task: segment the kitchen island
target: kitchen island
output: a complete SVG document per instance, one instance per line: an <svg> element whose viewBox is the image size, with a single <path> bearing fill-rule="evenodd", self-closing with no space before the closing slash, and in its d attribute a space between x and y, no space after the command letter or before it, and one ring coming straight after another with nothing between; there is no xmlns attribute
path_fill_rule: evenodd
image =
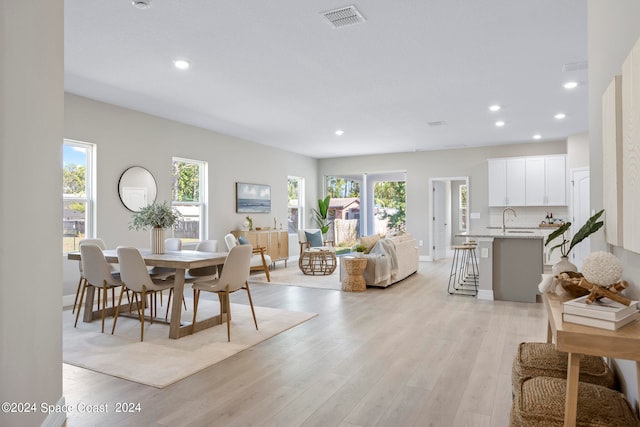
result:
<svg viewBox="0 0 640 427"><path fill-rule="evenodd" d="M479 268L480 274L478 298L483 299L522 302L536 302L536 298L543 268L543 245L547 234L543 230L529 229L490 229L486 228L456 235L458 237L465 237L476 240L478 244Z"/></svg>

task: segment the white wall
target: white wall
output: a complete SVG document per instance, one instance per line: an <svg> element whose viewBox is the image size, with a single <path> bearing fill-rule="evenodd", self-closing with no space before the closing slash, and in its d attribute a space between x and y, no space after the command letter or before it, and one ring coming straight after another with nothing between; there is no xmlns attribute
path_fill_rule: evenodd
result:
<svg viewBox="0 0 640 427"><path fill-rule="evenodd" d="M0 4L1 27L0 46L0 203L0 297L0 402L35 402L37 407L34 413L0 413L0 426L40 426L45 420L52 425L63 425L64 414L48 415L40 410L40 404L54 405L62 402L62 342L60 302L62 296L61 269L58 256L61 242L61 144L63 132L63 0L51 0L34 3L2 0Z"/></svg>
<svg viewBox="0 0 640 427"><path fill-rule="evenodd" d="M246 214L235 213L235 182L245 182L271 185L272 197L272 212L267 214L251 214L255 226L273 226L274 217L286 227L287 221L287 177L291 175L304 178L306 185L306 207L314 207L317 199L317 160L287 152L191 126L66 93L64 137L97 144L97 236L103 238L108 246L129 245L149 247L149 233L128 230L131 214L120 202L117 191L119 176L127 167L137 165L145 167L155 176L158 186L158 201L171 200L171 162L173 156L206 161L209 167L209 183L208 238L219 240L224 247L223 235L242 226ZM78 269L76 265L65 261L65 296L76 291ZM298 255L297 236L290 246L290 254Z"/></svg>
<svg viewBox="0 0 640 427"><path fill-rule="evenodd" d="M583 134L574 135L567 138L567 171L578 168L589 168L589 155L590 151L589 142L589 133L581 133Z"/></svg>
<svg viewBox="0 0 640 427"><path fill-rule="evenodd" d="M489 225L490 211L488 207L488 173L487 158L552 154L566 154L566 141L557 141L463 149L404 153L324 159L319 160L318 176L337 175L346 175L403 170L407 172L406 196L407 200L407 231L417 239L429 243L429 194L428 187L430 178L439 178L469 176L469 211L480 213L480 219L470 219L470 229L484 228ZM432 255L426 243L420 250L420 255L424 257ZM322 186L322 178L317 182Z"/></svg>
<svg viewBox="0 0 640 427"><path fill-rule="evenodd" d="M615 75L621 74L622 63L640 36L640 2L636 0L618 0L611 2L599 0L589 0L588 6L589 26L589 121L591 206L592 210L603 209L603 196L602 137L602 94ZM629 294L636 299L640 297L640 254L636 254L617 247L611 247L612 252L622 260L624 267L624 279L631 283ZM618 363L623 375L625 389L631 401L637 403L638 399L637 380L635 364L628 361L619 361ZM606 250L607 246L601 232L591 237L591 251Z"/></svg>

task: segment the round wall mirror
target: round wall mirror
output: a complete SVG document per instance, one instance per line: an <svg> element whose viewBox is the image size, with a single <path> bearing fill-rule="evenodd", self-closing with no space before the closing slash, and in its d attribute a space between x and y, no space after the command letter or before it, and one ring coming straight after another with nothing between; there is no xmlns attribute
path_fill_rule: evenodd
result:
<svg viewBox="0 0 640 427"><path fill-rule="evenodd" d="M144 207L152 203L156 200L157 192L157 185L154 177L146 168L135 166L125 170L120 177L118 185L118 189L120 200L126 208L133 212L139 212Z"/></svg>

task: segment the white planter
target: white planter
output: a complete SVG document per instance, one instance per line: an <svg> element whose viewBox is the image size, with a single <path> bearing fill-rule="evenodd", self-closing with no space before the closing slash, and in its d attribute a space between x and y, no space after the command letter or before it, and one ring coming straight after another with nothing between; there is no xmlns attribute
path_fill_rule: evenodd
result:
<svg viewBox="0 0 640 427"><path fill-rule="evenodd" d="M151 229L151 252L154 254L165 254L165 232L164 228L155 227Z"/></svg>
<svg viewBox="0 0 640 427"><path fill-rule="evenodd" d="M576 266L568 260L568 257L561 257L560 261L553 265L552 268L552 272L555 276L563 272L569 271L573 272L577 272L578 271L577 266Z"/></svg>

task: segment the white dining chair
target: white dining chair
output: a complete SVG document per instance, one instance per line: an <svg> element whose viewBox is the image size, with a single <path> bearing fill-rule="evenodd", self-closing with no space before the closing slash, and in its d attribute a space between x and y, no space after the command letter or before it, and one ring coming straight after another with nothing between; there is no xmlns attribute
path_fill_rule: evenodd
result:
<svg viewBox="0 0 640 427"><path fill-rule="evenodd" d="M82 286L85 280L82 264L82 262L78 262L79 272L79 279L75 296L74 300L74 304L72 310L72 314L74 314L76 309L79 297L81 292ZM80 240L79 245L80 246L84 244L91 244L96 245L103 250L107 249L106 248L106 244L102 239L98 238L85 238ZM110 268L113 273L118 273L117 269L110 263ZM101 290L98 288L98 297L100 300L100 294Z"/></svg>
<svg viewBox="0 0 640 427"><path fill-rule="evenodd" d="M141 323L141 341L143 341L144 334L145 307L147 294L159 292L167 289L171 289L174 285L174 281L170 279L163 280L159 279L152 279L147 269L144 260L137 248L130 247L118 247L117 252L120 268L120 273L123 286L121 291L116 309L112 331L114 334L124 292L132 291L137 297L138 293L141 296L138 309L139 318ZM154 313L154 299L151 297L149 310L150 316L150 322L153 323Z"/></svg>
<svg viewBox="0 0 640 427"><path fill-rule="evenodd" d="M81 258L84 280L75 321L74 326L76 328L79 317L86 288L90 286L102 291L103 302L102 303L102 332L104 333L105 312L107 303L107 290L122 286L119 273L113 273L109 264L105 258L102 250L98 245L86 243L80 245ZM85 303L85 310L93 310L93 300L90 305ZM100 298L100 294L98 294L98 301Z"/></svg>
<svg viewBox="0 0 640 427"><path fill-rule="evenodd" d="M265 247L256 247L252 249L252 255L250 261L250 271L262 271L265 273L267 281L270 282L270 275L269 266L272 262L271 257L265 253L266 249ZM237 239L233 234L229 233L230 234L225 235L225 242L229 251L235 246L239 244Z"/></svg>
<svg viewBox="0 0 640 427"><path fill-rule="evenodd" d="M258 326L254 308L248 283L248 279L250 272L250 261L252 250L251 245L237 245L231 249L225 261L220 277L212 280L200 281L193 282L194 296L194 304L192 328L192 334L196 323L198 304L201 291L213 292L217 294L220 302L220 321L222 322L223 312L226 310L228 343L230 340L230 309L229 294L244 288L246 290L252 313L256 330L258 330Z"/></svg>
<svg viewBox="0 0 640 427"><path fill-rule="evenodd" d="M217 265L190 269L185 272L185 287L197 280L208 280L216 278L218 272ZM197 243L195 249L196 251L205 252L218 252L218 240L204 240ZM170 307L173 289L171 289L169 293L169 300L166 308L165 319L167 319ZM185 310L187 309L185 301L183 297L183 303ZM194 298L195 296L195 290L194 292Z"/></svg>

